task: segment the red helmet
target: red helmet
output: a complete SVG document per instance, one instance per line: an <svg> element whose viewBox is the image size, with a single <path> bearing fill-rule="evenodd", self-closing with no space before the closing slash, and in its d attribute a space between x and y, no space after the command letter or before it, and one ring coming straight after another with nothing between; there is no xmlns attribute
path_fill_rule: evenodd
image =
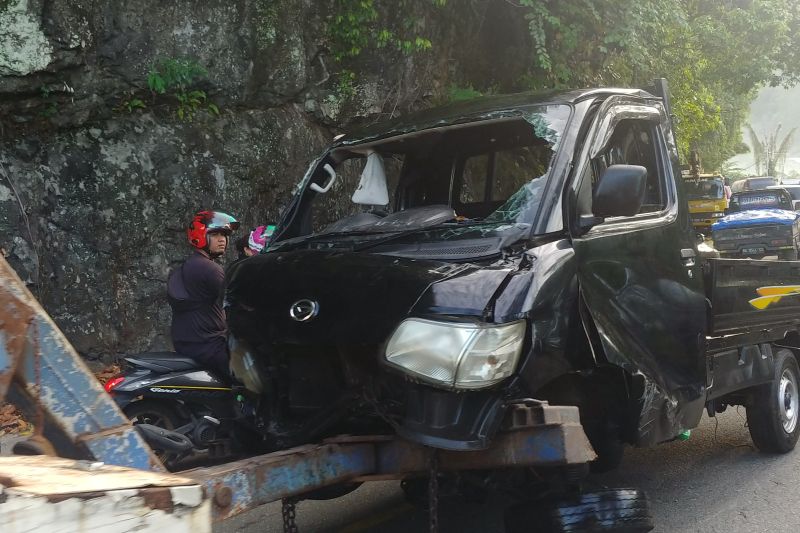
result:
<svg viewBox="0 0 800 533"><path fill-rule="evenodd" d="M201 211L196 213L192 221L187 228L187 236L190 244L194 247L202 250L206 248L207 244L207 234L210 232L219 232L228 235L239 228L239 222L233 217L223 212L215 211Z"/></svg>

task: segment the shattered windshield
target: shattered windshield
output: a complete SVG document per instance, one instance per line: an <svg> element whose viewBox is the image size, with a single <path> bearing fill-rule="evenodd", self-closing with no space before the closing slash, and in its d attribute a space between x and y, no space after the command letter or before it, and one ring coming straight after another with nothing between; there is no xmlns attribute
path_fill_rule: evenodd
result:
<svg viewBox="0 0 800 533"><path fill-rule="evenodd" d="M499 113L489 119L425 130L361 144L348 145L332 150L306 178L298 194L300 198L298 213L290 222L294 227L286 235L291 237L382 234L436 228L450 229L479 224L532 224L539 210L549 172L571 112L571 107L566 105L540 105Z"/></svg>

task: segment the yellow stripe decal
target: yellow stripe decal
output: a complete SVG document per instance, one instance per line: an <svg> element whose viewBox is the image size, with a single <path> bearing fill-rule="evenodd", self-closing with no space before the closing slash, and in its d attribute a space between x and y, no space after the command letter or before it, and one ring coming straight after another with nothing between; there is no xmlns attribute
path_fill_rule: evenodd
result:
<svg viewBox="0 0 800 533"><path fill-rule="evenodd" d="M761 296L769 296L788 295L788 294L800 292L800 285L789 285L785 286L771 286L761 287L755 290Z"/></svg>
<svg viewBox="0 0 800 533"><path fill-rule="evenodd" d="M761 310L765 309L771 305L780 301L783 297L790 296L800 296L800 285L788 285L784 286L768 286L756 288L756 292L760 297L749 300L750 305L755 308Z"/></svg>

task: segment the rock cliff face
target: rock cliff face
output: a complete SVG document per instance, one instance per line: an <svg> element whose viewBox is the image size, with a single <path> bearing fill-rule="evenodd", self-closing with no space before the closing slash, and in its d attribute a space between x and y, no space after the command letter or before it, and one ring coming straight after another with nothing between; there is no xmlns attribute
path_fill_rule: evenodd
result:
<svg viewBox="0 0 800 533"><path fill-rule="evenodd" d="M166 275L188 252L182 227L199 207L221 209L236 215L246 227L275 220L310 161L334 135L356 123L384 118L443 99L451 85L490 76L501 90L514 89L516 65L525 58L515 46L526 28L503 0L449 2L443 9L426 0L376 3L383 25L412 28L433 43L431 50L407 54L390 48L366 49L356 57L337 63L332 54L331 20L346 2L339 0L193 0L120 2L111 0L0 0L0 248L82 354L109 359L122 352L168 348L169 309L163 292ZM191 119L178 117L179 102L174 94L154 95L148 88L147 75L160 60L189 58L207 72L191 87L204 93ZM352 82L342 74L343 68L356 73Z"/></svg>

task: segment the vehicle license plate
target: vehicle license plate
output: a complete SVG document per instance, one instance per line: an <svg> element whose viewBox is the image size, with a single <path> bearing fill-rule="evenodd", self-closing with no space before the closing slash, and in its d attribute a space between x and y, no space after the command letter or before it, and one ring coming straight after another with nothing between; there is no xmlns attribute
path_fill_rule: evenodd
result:
<svg viewBox="0 0 800 533"><path fill-rule="evenodd" d="M750 247L746 248L742 248L742 253L747 254L762 254L765 252L765 248L761 247Z"/></svg>

